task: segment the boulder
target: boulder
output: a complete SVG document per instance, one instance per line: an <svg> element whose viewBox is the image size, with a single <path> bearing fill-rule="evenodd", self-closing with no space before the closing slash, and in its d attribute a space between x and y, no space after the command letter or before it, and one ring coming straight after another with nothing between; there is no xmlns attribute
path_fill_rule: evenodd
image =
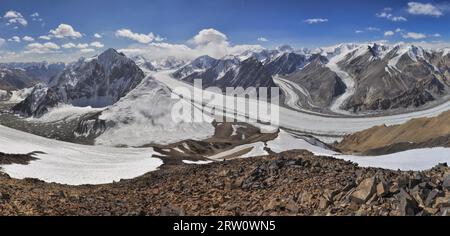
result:
<svg viewBox="0 0 450 236"><path fill-rule="evenodd" d="M414 216L421 211L416 200L412 197L403 189L401 189L398 195L400 202L399 209L400 207L400 215L403 216Z"/></svg>
<svg viewBox="0 0 450 236"><path fill-rule="evenodd" d="M444 177L442 186L445 190L446 189L450 191L450 174L448 174Z"/></svg>
<svg viewBox="0 0 450 236"><path fill-rule="evenodd" d="M354 192L350 195L350 199L354 202L360 204L362 204L368 201L376 191L376 181L375 177L371 177L373 178L368 178L362 181L358 186Z"/></svg>
<svg viewBox="0 0 450 236"><path fill-rule="evenodd" d="M427 207L431 207L433 204L435 200L438 196L442 195L442 192L436 189L433 189L428 195L426 199L425 200L425 206Z"/></svg>
<svg viewBox="0 0 450 236"><path fill-rule="evenodd" d="M377 184L376 190L377 196L382 197L386 196L389 192L388 187L387 189L387 184L385 182L381 182Z"/></svg>

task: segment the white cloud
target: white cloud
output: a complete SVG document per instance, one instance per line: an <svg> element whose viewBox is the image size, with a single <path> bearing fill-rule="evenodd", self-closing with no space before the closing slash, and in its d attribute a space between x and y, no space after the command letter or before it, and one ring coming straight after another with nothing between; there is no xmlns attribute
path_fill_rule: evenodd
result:
<svg viewBox="0 0 450 236"><path fill-rule="evenodd" d="M400 22L407 21L407 19L405 17L401 16L395 16L391 13L392 9L393 8L385 8L380 12L375 15L380 18L384 18L391 21L396 22Z"/></svg>
<svg viewBox="0 0 450 236"><path fill-rule="evenodd" d="M30 17L31 17L33 21L37 21L42 22L43 20L44 19L40 18L40 16L38 12L36 12L30 15Z"/></svg>
<svg viewBox="0 0 450 236"><path fill-rule="evenodd" d="M159 36L155 36L155 34L151 32L147 34L143 34L132 32L131 30L127 29L120 29L115 32L115 36L117 37L121 37L130 39L138 42L143 44L147 44L152 42L154 41L159 42L157 41L161 41L165 40L163 38Z"/></svg>
<svg viewBox="0 0 450 236"><path fill-rule="evenodd" d="M418 39L422 39L427 38L427 35L426 34L413 32L409 32L405 34L402 37L406 39L413 39L417 40Z"/></svg>
<svg viewBox="0 0 450 236"><path fill-rule="evenodd" d="M7 11L3 17L8 20L7 26L8 25L18 25L27 26L28 24L27 20L25 19L21 13L16 11L10 10L11 11Z"/></svg>
<svg viewBox="0 0 450 236"><path fill-rule="evenodd" d="M66 49L74 48L77 46L75 44L71 43L67 43L60 46Z"/></svg>
<svg viewBox="0 0 450 236"><path fill-rule="evenodd" d="M8 39L8 41L13 42L20 43L21 42L21 38L18 36L13 36L12 38Z"/></svg>
<svg viewBox="0 0 450 236"><path fill-rule="evenodd" d="M91 48L84 48L80 50L80 52L85 53L94 52L95 50Z"/></svg>
<svg viewBox="0 0 450 236"><path fill-rule="evenodd" d="M75 31L73 27L71 25L65 24L60 24L56 29L52 30L50 30L50 34L49 36L57 38L64 38L68 37L73 38L81 38L82 36L83 35L79 32Z"/></svg>
<svg viewBox="0 0 450 236"><path fill-rule="evenodd" d="M34 41L34 38L29 36L24 36L22 39L23 41L30 42Z"/></svg>
<svg viewBox="0 0 450 236"><path fill-rule="evenodd" d="M124 49L120 49L120 51L125 53L130 56L139 55L143 54L150 58L155 60L162 59L169 57L174 57L182 59L192 59L204 55L208 55L215 58L220 58L227 55L237 55L249 50L261 50L264 48L259 45L233 45L228 41L228 37L223 33L214 29L205 29L196 34L192 39L188 40L188 44L175 44L155 42L145 45L139 44L130 46Z"/></svg>
<svg viewBox="0 0 450 236"><path fill-rule="evenodd" d="M400 16L395 16L397 17L393 17L389 20L391 20L395 22L402 22L407 21L407 18Z"/></svg>
<svg viewBox="0 0 450 236"><path fill-rule="evenodd" d="M410 14L417 15L425 15L439 17L443 15L444 14L442 10L435 6L430 3L408 2L408 11Z"/></svg>
<svg viewBox="0 0 450 236"><path fill-rule="evenodd" d="M307 19L303 21L306 23L311 24L315 24L328 22L328 19L324 18L313 18L311 19Z"/></svg>
<svg viewBox="0 0 450 236"><path fill-rule="evenodd" d="M103 48L104 46L105 45L100 42L96 41L97 42L93 42L89 45L92 47L99 48Z"/></svg>
<svg viewBox="0 0 450 236"><path fill-rule="evenodd" d="M219 31L211 28L209 29L204 29L200 31L197 35L195 35L191 41L192 42L198 45L217 44L227 43L228 39L226 35Z"/></svg>
<svg viewBox="0 0 450 236"><path fill-rule="evenodd" d="M96 38L102 38L102 35L98 33L95 33L94 36Z"/></svg>
<svg viewBox="0 0 450 236"><path fill-rule="evenodd" d="M436 37L434 38L442 37L442 35L438 33L428 35L423 33L409 32L407 33L402 35L403 38L408 39L416 39L414 40L429 38Z"/></svg>
<svg viewBox="0 0 450 236"><path fill-rule="evenodd" d="M85 43L80 43L76 44L72 43L67 43L61 46L62 47L66 49L75 48L81 49L85 49L89 47L89 44Z"/></svg>
<svg viewBox="0 0 450 236"><path fill-rule="evenodd" d="M405 31L404 29L398 28L394 31L397 33Z"/></svg>
<svg viewBox="0 0 450 236"><path fill-rule="evenodd" d="M44 35L42 36L40 36L39 39L47 40L51 40L51 37Z"/></svg>
<svg viewBox="0 0 450 236"><path fill-rule="evenodd" d="M396 34L392 31L386 31L384 34L384 36L385 36L387 37L392 36Z"/></svg>
<svg viewBox="0 0 450 236"><path fill-rule="evenodd" d="M55 51L56 50L60 49L60 46L52 42L48 42L43 44L39 43L32 43L27 45L26 47L27 51L24 52L26 53L36 53L40 54L45 53L50 53Z"/></svg>
<svg viewBox="0 0 450 236"><path fill-rule="evenodd" d="M366 30L369 31L380 31L380 28L372 27L367 27Z"/></svg>
<svg viewBox="0 0 450 236"><path fill-rule="evenodd" d="M364 33L364 31L360 30L356 30L355 33L358 34Z"/></svg>
<svg viewBox="0 0 450 236"><path fill-rule="evenodd" d="M258 40L259 41L264 42L268 42L269 40L267 38L263 37L259 37Z"/></svg>
<svg viewBox="0 0 450 236"><path fill-rule="evenodd" d="M76 48L83 49L90 47L89 46L89 44L85 43L80 43L76 45Z"/></svg>

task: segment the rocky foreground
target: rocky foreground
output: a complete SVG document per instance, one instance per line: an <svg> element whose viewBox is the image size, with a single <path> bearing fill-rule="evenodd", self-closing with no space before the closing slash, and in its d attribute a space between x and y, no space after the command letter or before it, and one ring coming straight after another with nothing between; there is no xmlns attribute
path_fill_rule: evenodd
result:
<svg viewBox="0 0 450 236"><path fill-rule="evenodd" d="M275 155L219 162L206 165L192 165L166 166L159 170L132 180L124 180L113 184L93 186L70 186L46 183L35 179L15 180L0 172L0 215L275 215L381 215L385 216L408 215L450 215L450 168L445 164L440 164L431 170L423 172L405 172L384 170L372 168L361 168L352 163L325 157L317 157L306 151L291 151ZM2 154L2 158L8 155Z"/></svg>

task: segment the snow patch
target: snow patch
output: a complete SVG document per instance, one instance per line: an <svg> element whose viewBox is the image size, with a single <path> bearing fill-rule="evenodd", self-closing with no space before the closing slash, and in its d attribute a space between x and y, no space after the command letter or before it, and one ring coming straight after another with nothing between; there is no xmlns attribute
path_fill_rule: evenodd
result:
<svg viewBox="0 0 450 236"><path fill-rule="evenodd" d="M44 153L35 155L39 159L31 162L27 165L23 165L15 164L2 166L2 171L14 178L22 179L25 178L36 178L48 182L53 182L72 185L95 184L100 184L109 183L123 179L131 179L155 170L164 163L159 159L151 157L154 152L152 148L116 148L96 146L89 146L63 142L55 140L48 139L20 131L5 127L0 125L0 151L6 153L25 154L37 151Z"/></svg>

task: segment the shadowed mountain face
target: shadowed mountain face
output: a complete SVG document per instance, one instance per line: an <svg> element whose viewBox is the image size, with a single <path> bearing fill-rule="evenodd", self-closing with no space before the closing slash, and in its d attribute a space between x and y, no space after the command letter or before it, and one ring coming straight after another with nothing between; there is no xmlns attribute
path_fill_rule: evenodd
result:
<svg viewBox="0 0 450 236"><path fill-rule="evenodd" d="M347 55L345 59L338 63L340 67L348 73L355 79L356 85L356 91L345 106L345 110L355 111L384 110L400 108L418 107L437 99L448 93L448 68L445 68L445 63L439 64L443 60L436 60L439 54L435 52L428 52L419 47L402 45L394 47L390 50L386 49L378 49L382 46L374 45L373 47L369 46L367 49L361 48ZM437 64L433 65L433 57Z"/></svg>
<svg viewBox="0 0 450 236"><path fill-rule="evenodd" d="M339 104L341 109L354 112L386 111L420 107L441 99L449 94L450 54L446 51L426 50L418 46L403 44L392 46L376 44L342 44L334 47L323 48L312 51L287 49L265 50L257 52L246 52L238 57L229 56L221 59L216 59L206 56L200 57L178 70L172 74L176 78L191 83L196 79L202 79L204 87L217 86L221 88L241 86L245 88L252 86L257 87L270 87L274 86L272 77L280 76L288 82L297 84L303 91L294 91L303 102L302 106L307 109L313 107L324 110L329 109L333 102L348 91L354 91ZM348 74L347 78L342 78L343 74ZM352 80L352 84L348 84L348 80Z"/></svg>
<svg viewBox="0 0 450 236"><path fill-rule="evenodd" d="M290 74L305 66L308 61L307 57L304 55L298 54L291 52L289 53L285 53L278 57L266 63L265 66L271 75L285 75Z"/></svg>
<svg viewBox="0 0 450 236"><path fill-rule="evenodd" d="M0 90L16 90L25 88L30 87L37 83L37 81L28 75L24 70L20 69L1 69L0 67Z"/></svg>
<svg viewBox="0 0 450 236"><path fill-rule="evenodd" d="M287 76L286 79L295 83L299 85L307 91L308 91L307 98L311 100L312 105L320 107L326 107L330 106L333 100L344 93L346 89L346 85L342 81L337 74L332 71L324 65L327 63L327 58L320 56L316 56L312 61L301 70L298 71Z"/></svg>
<svg viewBox="0 0 450 236"><path fill-rule="evenodd" d="M60 104L71 104L75 106L80 106L103 107L113 104L137 86L144 78L144 74L135 63L124 55L113 49L108 49L97 57L88 59L81 59L67 68L57 77L51 81L48 87L42 84L36 87L30 95L25 100L14 107L13 110L17 113L27 116L40 116L49 110L47 109Z"/></svg>
<svg viewBox="0 0 450 236"><path fill-rule="evenodd" d="M0 63L0 70L7 70L16 71L20 70L20 78L24 78L28 77L38 82L47 83L63 71L66 65L63 63L58 63L36 62L32 62L28 63Z"/></svg>
<svg viewBox="0 0 450 236"><path fill-rule="evenodd" d="M202 79L203 87L220 87L224 92L227 87L237 88L235 87L241 87L245 89L252 87L258 88L263 87L271 88L276 86L269 72L260 61L252 57L241 62L240 60L234 57L233 57L216 60L215 59L207 69L198 70L180 79L189 83L193 83L195 79ZM183 68L173 74L176 76L182 74L183 71L187 71L187 68Z"/></svg>

